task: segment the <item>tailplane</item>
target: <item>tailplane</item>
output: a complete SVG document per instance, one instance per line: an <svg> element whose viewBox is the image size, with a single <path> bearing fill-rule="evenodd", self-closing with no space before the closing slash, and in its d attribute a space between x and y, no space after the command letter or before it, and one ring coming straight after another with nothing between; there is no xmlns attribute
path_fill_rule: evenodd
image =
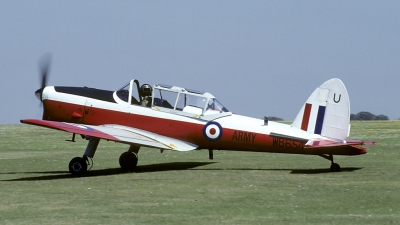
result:
<svg viewBox="0 0 400 225"><path fill-rule="evenodd" d="M313 92L307 100L293 122L292 126L314 134L319 134L325 137L343 140L348 137L350 130L350 103L348 94L346 88L340 79L335 78L329 80L324 83Z"/></svg>

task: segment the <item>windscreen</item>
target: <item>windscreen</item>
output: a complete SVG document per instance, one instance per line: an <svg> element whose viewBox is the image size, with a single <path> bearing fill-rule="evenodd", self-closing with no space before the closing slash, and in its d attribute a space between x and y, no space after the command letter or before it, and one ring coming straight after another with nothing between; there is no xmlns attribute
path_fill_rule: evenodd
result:
<svg viewBox="0 0 400 225"><path fill-rule="evenodd" d="M207 108L207 112L212 113L214 113L219 112L217 113L229 112L229 110L222 105L217 99L213 98L211 98L208 103Z"/></svg>
<svg viewBox="0 0 400 225"><path fill-rule="evenodd" d="M130 82L117 91L116 94L122 101L127 102L131 104L139 104L140 99L138 93L138 89L134 82ZM132 88L131 97L130 95L131 84L132 84Z"/></svg>
<svg viewBox="0 0 400 225"><path fill-rule="evenodd" d="M126 102L128 102L129 96L129 91L130 85L129 83L127 84L116 92L117 96L122 100Z"/></svg>

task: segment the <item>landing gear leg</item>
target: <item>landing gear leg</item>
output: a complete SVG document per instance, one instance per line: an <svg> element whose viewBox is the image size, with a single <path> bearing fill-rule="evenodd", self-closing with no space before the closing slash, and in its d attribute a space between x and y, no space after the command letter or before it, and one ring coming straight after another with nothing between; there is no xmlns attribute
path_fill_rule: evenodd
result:
<svg viewBox="0 0 400 225"><path fill-rule="evenodd" d="M138 154L140 147L141 146L131 145L128 151L121 154L120 158L119 159L119 163L122 169L127 170L133 170L136 168L138 160Z"/></svg>
<svg viewBox="0 0 400 225"><path fill-rule="evenodd" d="M90 165L89 160L89 158L93 158L100 140L101 139L95 138L89 138L89 141L83 157L76 157L71 160L69 164L69 170L72 175L82 175L86 173L87 171L88 165Z"/></svg>
<svg viewBox="0 0 400 225"><path fill-rule="evenodd" d="M333 155L329 154L331 155L319 155L319 156L331 161L331 165L330 168L331 172L340 172L341 170L341 168L339 164L335 163L334 163L333 159Z"/></svg>

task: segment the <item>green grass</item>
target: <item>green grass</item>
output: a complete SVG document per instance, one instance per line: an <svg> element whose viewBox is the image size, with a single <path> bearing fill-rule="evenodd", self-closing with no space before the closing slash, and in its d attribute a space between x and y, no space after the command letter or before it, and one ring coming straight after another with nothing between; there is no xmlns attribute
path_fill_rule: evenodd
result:
<svg viewBox="0 0 400 225"><path fill-rule="evenodd" d="M207 151L194 151L185 153L165 151L162 155L157 149L141 149L139 153L139 163L137 171L132 173L125 173L119 169L118 160L120 154L129 146L111 142L101 141L94 159L94 166L86 177L74 178L69 175L68 164L73 157L82 155L88 142L79 138L75 143L63 141L71 138L71 134L28 125L0 125L0 224L320 224L400 224L400 185L399 176L400 160L399 153L400 121L352 122L352 134L350 138L377 141L376 145L368 148L368 154L359 156L337 156L334 161L341 165L343 171L339 173L329 173L330 162L320 157L314 156L218 151L214 152L214 160L209 160Z"/></svg>

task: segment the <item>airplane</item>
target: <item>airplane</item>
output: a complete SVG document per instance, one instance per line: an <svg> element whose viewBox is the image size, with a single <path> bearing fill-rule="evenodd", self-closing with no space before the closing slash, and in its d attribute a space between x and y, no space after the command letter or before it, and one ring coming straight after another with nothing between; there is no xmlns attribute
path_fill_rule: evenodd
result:
<svg viewBox="0 0 400 225"><path fill-rule="evenodd" d="M209 159L213 159L213 151L218 150L299 154L314 155L327 159L331 162L330 171L338 173L341 169L339 164L334 162L333 155L361 155L367 152L363 146L373 145L375 142L365 142L361 140L346 140L350 132L350 102L346 88L341 80L337 78L330 79L315 89L304 104L291 124L285 124L268 120L268 116L261 119L248 117L236 114L229 110L210 93L171 85L159 84L150 85L145 83L141 85L137 79L133 79L121 88L114 91L84 87L46 86L49 64L42 67L42 86L35 93L36 97L43 103L43 114L42 119L22 119L21 123L40 126L72 133L71 141L75 141L75 135L78 134L89 141L82 157L74 157L69 164L69 170L72 175L80 176L85 174L93 160L100 139L128 144L130 148L120 155L119 162L122 169L133 170L137 167L139 148L148 147L160 149L161 153L165 150L181 151L208 150Z"/></svg>

